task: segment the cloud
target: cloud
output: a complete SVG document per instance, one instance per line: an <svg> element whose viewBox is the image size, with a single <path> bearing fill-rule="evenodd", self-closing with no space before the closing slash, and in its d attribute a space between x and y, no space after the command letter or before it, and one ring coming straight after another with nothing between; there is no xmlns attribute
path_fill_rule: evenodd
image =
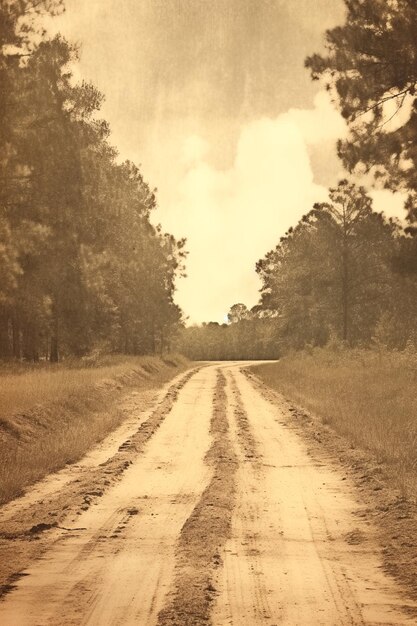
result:
<svg viewBox="0 0 417 626"><path fill-rule="evenodd" d="M383 212L388 217L397 218L401 221L405 221L406 213L404 206L405 202L407 199L407 194L400 192L394 193L386 189L371 190L369 194L372 198L373 202L373 209L378 212Z"/></svg>
<svg viewBox="0 0 417 626"><path fill-rule="evenodd" d="M390 133L396 131L408 122L414 109L414 96L410 94L406 94L402 97L392 98L392 94L388 92L384 97L391 97L391 99L385 101L383 105L383 121L381 125L383 132Z"/></svg>
<svg viewBox="0 0 417 626"><path fill-rule="evenodd" d="M208 153L209 149L209 143L197 135L191 135L184 140L182 154L182 159L185 165L189 166L200 161L204 159Z"/></svg>
<svg viewBox="0 0 417 626"><path fill-rule="evenodd" d="M180 231L187 237L189 250L187 279L179 283L177 301L193 322L214 320L221 322L231 305L241 301L252 307L259 299L259 282L254 271L256 262L278 243L280 237L306 213L311 209L314 202L326 200L327 190L314 182L308 146L340 137L344 130L344 123L324 92L316 97L313 110L292 109L274 119L264 118L253 121L242 128L237 144L234 164L227 170L218 170L207 162L208 144L202 139L195 135L185 140L180 158L187 164L178 187L178 198L164 213L164 227Z"/></svg>
<svg viewBox="0 0 417 626"><path fill-rule="evenodd" d="M347 127L344 119L336 110L331 101L329 94L325 91L319 91L314 100L314 110L290 109L287 114L288 118L293 121L301 131L307 144L312 145L319 144L328 141L340 139L347 137Z"/></svg>

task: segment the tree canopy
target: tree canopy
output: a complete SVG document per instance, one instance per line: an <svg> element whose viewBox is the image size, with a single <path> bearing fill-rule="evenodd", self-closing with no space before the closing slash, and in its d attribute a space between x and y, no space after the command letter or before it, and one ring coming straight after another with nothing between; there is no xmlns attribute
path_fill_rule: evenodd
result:
<svg viewBox="0 0 417 626"><path fill-rule="evenodd" d="M156 197L137 166L130 162L121 163L116 149L109 143L110 128L107 122L98 116L104 96L90 83L75 84L70 67L77 59L77 49L60 36L52 38L35 26L40 13L54 13L64 9L60 0L30 0L12 1L0 0L0 77L1 81L0 158L0 356L24 357L33 361L44 355L54 362L63 354L81 355L101 344L109 350L139 353L165 349L183 316L173 299L176 276L183 271L185 241L176 239L151 223L150 218L156 206Z"/></svg>
<svg viewBox="0 0 417 626"><path fill-rule="evenodd" d="M242 302L232 306L228 315L229 325L212 323L186 329L180 334L178 346L185 354L198 359L274 359L289 351L336 342L353 347L382 345L402 350L411 341L417 340L414 313L417 302L417 281L415 273L406 273L401 266L406 254L410 254L410 239L399 225L373 210L371 199L363 188L343 179L335 188L329 189L329 201L314 205L257 264L256 269L261 282L261 300L250 312Z"/></svg>
<svg viewBox="0 0 417 626"><path fill-rule="evenodd" d="M350 131L349 139L339 142L339 154L349 171L370 172L385 185L393 189L408 189L413 195L417 190L416 166L417 162L416 140L417 134L417 6L414 0L345 0L347 13L345 23L326 32L327 55L315 54L306 59L306 65L311 71L313 79L324 79L348 123Z"/></svg>

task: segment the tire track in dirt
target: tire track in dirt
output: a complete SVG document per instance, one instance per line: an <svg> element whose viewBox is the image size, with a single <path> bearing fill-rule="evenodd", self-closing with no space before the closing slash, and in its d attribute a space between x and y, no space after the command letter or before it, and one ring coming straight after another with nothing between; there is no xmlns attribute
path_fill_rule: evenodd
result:
<svg viewBox="0 0 417 626"><path fill-rule="evenodd" d="M385 572L396 579L407 590L404 594L404 605L410 599L414 600L417 595L417 510L417 502L405 498L402 493L390 484L389 476L384 475L383 465L368 451L352 446L344 437L322 422L318 416L312 414L306 409L269 387L256 375L256 371L242 370L245 377L268 401L291 414L292 418L290 427L307 443L309 456L313 459L325 460L327 464L336 466L346 474L343 480L351 479L359 493L362 506L357 515L360 520L369 519L374 522L378 540L382 548L383 567ZM363 541L361 534L354 531L345 539L353 545L360 545ZM417 609L406 608L417 620Z"/></svg>
<svg viewBox="0 0 417 626"><path fill-rule="evenodd" d="M65 522L70 532L53 531L48 533L50 540L49 549L24 572L29 575L16 583L17 589L0 603L0 623L9 626L98 626L157 624L159 611L165 606L173 583L176 563L175 552L182 527L191 514L211 478L212 470L203 460L212 443L210 432L213 397L216 381L216 367L203 369L189 380L180 393L170 412L144 450L123 474L123 479L112 485L96 503L80 515ZM78 527L86 528L79 533Z"/></svg>
<svg viewBox="0 0 417 626"><path fill-rule="evenodd" d="M257 444L249 418L248 414L244 405L235 377L232 372L229 372L229 380L234 402L234 415L238 429L237 432L238 440L244 456L246 460L250 461L259 468L259 452Z"/></svg>
<svg viewBox="0 0 417 626"><path fill-rule="evenodd" d="M66 518L88 510L97 499L102 497L108 487L120 481L125 471L133 462L137 455L142 453L146 445L161 425L173 407L181 390L200 368L193 368L170 386L162 400L132 436L119 446L118 452L95 468L87 468L72 481L51 497L22 508L18 507L14 515L0 523L0 598L14 589L19 578L23 576L22 572L34 558L38 558L50 545L51 539L47 531L62 528L62 524Z"/></svg>
<svg viewBox="0 0 417 626"><path fill-rule="evenodd" d="M216 572L222 564L220 552L230 535L235 492L235 477L238 465L237 459L229 433L229 425L227 415L226 379L222 372L218 370L213 402L213 409L210 432L213 438L213 442L205 458L205 463L213 467L213 475L195 508L183 527L178 541L176 553L176 568L174 586L169 603L159 614L158 626L197 626L210 624L212 607L216 596Z"/></svg>
<svg viewBox="0 0 417 626"><path fill-rule="evenodd" d="M266 462L262 466L262 484L257 491L264 491L263 511L258 519L263 526L258 540L261 556L266 557L269 567L261 566L265 581L270 590L271 620L291 626L295 624L382 624L391 626L414 622L415 602L404 600L399 586L383 574L380 549L373 528L367 520L357 519L362 512L354 491L346 476L340 476L340 466L321 451L316 454L305 445L306 435L301 432L305 426L294 423L294 411L261 383L252 375L243 370L235 375L250 419L257 426L256 432ZM233 620L233 624L259 623L256 619ZM271 624L264 615L265 624Z"/></svg>
<svg viewBox="0 0 417 626"><path fill-rule="evenodd" d="M264 470L259 442L255 436L252 423L242 398L241 392L236 379L236 371L230 369L227 373L229 385L229 408L231 415L231 435L236 444L238 467L236 478L236 501L232 519L232 532L222 552L224 566L219 578L219 592L213 612L213 620L215 624L240 626L264 624L270 624L271 608L268 595L269 591L265 584L259 532L256 521L262 517L263 506L257 495L262 489L262 482Z"/></svg>

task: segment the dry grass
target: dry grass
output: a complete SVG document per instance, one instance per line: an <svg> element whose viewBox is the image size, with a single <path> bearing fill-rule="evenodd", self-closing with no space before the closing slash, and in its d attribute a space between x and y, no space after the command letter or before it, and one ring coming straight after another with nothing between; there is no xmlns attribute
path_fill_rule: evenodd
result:
<svg viewBox="0 0 417 626"><path fill-rule="evenodd" d="M152 357L117 357L107 358L104 364L100 362L93 367L88 363L73 361L69 364L37 368L32 366L25 367L21 365L2 366L0 370L0 420L10 418L13 414L23 412L31 409L38 404L48 404L52 402L62 402L72 395L82 394L86 387L91 387L105 379L112 379L122 376L127 372L139 367L151 367L156 360Z"/></svg>
<svg viewBox="0 0 417 626"><path fill-rule="evenodd" d="M352 446L371 451L378 461L384 464L388 474L405 495L417 496L417 396L416 392L417 374L417 355L408 352L398 353L383 351L359 351L315 349L309 352L286 356L276 363L256 366L253 370L265 383L291 400L306 408L347 439Z"/></svg>
<svg viewBox="0 0 417 626"><path fill-rule="evenodd" d="M144 390L159 386L188 367L186 360L175 355L164 360L154 357L114 357L97 364L72 363L51 368L21 368L17 374L4 367L0 376L0 504L20 494L25 487L49 473L81 458L89 448L101 440L122 422L123 413L117 408L121 398L132 388Z"/></svg>

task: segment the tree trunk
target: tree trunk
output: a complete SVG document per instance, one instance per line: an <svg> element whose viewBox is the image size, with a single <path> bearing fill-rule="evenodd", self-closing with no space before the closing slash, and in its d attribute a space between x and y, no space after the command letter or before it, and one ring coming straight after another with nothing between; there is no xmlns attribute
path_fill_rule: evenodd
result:
<svg viewBox="0 0 417 626"><path fill-rule="evenodd" d="M342 304L343 308L343 322L342 339L346 342L348 338L348 304L347 281L345 275L343 281L343 300Z"/></svg>
<svg viewBox="0 0 417 626"><path fill-rule="evenodd" d="M161 328L160 337L160 355L162 359L162 357L164 352L165 342L164 332L163 328Z"/></svg>
<svg viewBox="0 0 417 626"><path fill-rule="evenodd" d="M10 358L12 354L11 350L11 346L9 330L9 315L4 312L0 314L0 358Z"/></svg>
<svg viewBox="0 0 417 626"><path fill-rule="evenodd" d="M59 323L58 314L55 310L54 315L53 326L51 338L50 359L50 363L59 363Z"/></svg>
<svg viewBox="0 0 417 626"><path fill-rule="evenodd" d="M35 362L39 362L38 339L37 334L35 326L31 323L27 323L23 330L23 356L25 360Z"/></svg>
<svg viewBox="0 0 417 626"><path fill-rule="evenodd" d="M20 321L18 313L15 311L13 315L12 322L12 334L13 356L14 358L19 360L21 357L21 336Z"/></svg>
<svg viewBox="0 0 417 626"><path fill-rule="evenodd" d="M343 317L342 326L342 338L344 342L347 342L349 338L349 264L348 245L346 239L343 244L342 263L342 319Z"/></svg>
<svg viewBox="0 0 417 626"><path fill-rule="evenodd" d="M152 325L151 342L151 346L152 354L156 355L156 334L155 325L153 321Z"/></svg>

